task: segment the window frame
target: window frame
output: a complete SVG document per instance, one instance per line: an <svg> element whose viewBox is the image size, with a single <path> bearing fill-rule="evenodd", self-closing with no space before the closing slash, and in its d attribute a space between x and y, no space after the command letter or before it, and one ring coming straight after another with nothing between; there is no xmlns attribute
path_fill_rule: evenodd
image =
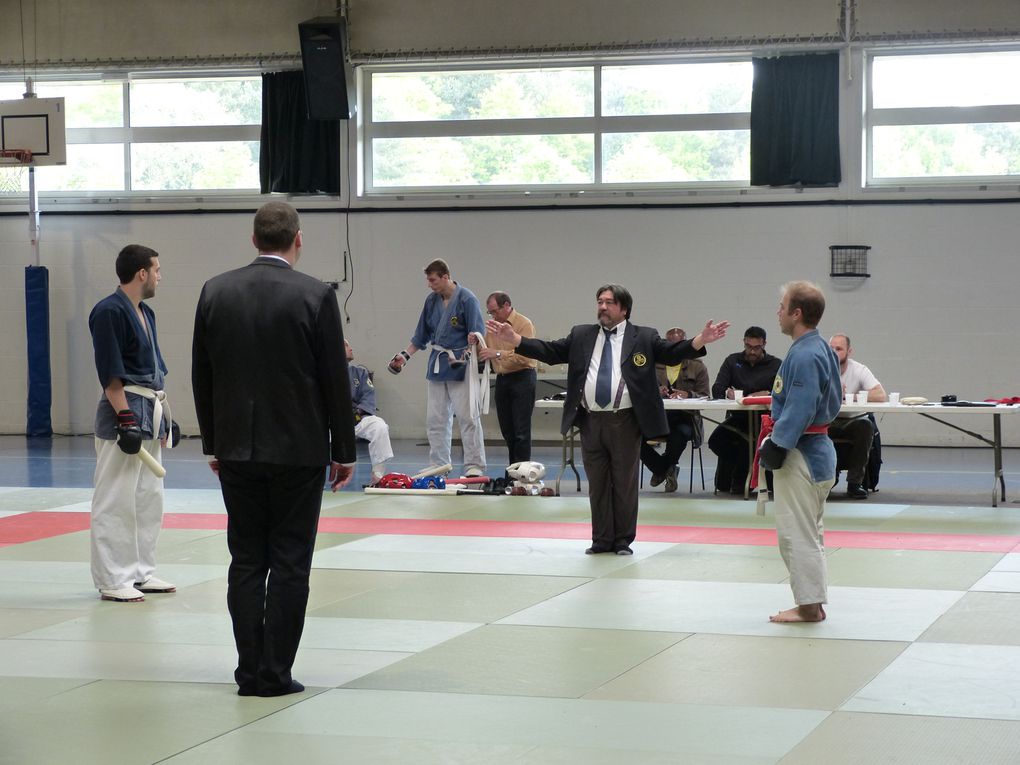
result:
<svg viewBox="0 0 1020 765"><path fill-rule="evenodd" d="M401 199L407 197L447 196L495 197L508 195L559 194L683 191L703 190L728 191L751 189L749 165L748 180L603 182L603 142L605 134L632 133L691 132L710 130L742 130L750 132L750 110L742 112L606 116L602 114L602 72L605 67L633 66L637 67L716 63L745 63L751 67L752 53L721 52L713 55L661 56L613 58L522 60L512 62L494 61L437 62L429 64L370 64L358 68L361 110L358 121L358 195L365 200ZM593 68L594 112L591 117L572 117L374 122L372 118L372 77L374 73L456 71L461 72L530 69L538 68ZM378 138L552 135L585 134L594 136L593 177L590 183L399 186L377 186L374 182L373 141Z"/></svg>
<svg viewBox="0 0 1020 765"><path fill-rule="evenodd" d="M968 125L992 123L1020 122L1020 103L1010 105L907 107L874 107L874 63L877 58L963 55L977 53L1020 53L1020 46L1010 45L927 46L904 48L868 48L863 51L865 82L864 93L865 99L862 117L864 172L862 186L864 190L887 190L895 188L918 191L927 188L954 188L993 187L1000 190L1006 187L1016 188L1020 179L1020 173L1009 175L963 175L889 176L875 177L874 129L878 127L940 125Z"/></svg>
<svg viewBox="0 0 1020 765"><path fill-rule="evenodd" d="M260 79L262 71L256 68L221 69L73 72L53 71L33 78L33 90L45 98L47 85L103 83L117 83L121 89L121 125L108 127L65 127L66 145L121 145L123 156L122 189L90 190L39 190L40 196L60 201L122 199L127 201L157 198L163 200L228 199L259 197L261 193L259 186L236 189L202 189L147 190L132 188L132 144L222 142L259 143L261 136L261 124L154 126L136 127L131 125L131 85L148 81L212 80L223 79ZM3 84L24 84L23 75L16 73L5 74L0 79ZM0 195L0 204L23 202L23 195Z"/></svg>

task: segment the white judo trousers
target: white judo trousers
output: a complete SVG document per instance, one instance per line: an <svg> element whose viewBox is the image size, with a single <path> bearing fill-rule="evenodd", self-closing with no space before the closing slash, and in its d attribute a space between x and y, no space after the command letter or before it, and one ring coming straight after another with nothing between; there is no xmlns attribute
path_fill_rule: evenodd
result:
<svg viewBox="0 0 1020 765"><path fill-rule="evenodd" d="M146 468L137 456L124 453L117 445L116 440L97 439L95 443L97 458L91 514L91 570L96 589L116 589L130 587L147 580L156 569L155 553L163 516L163 481ZM142 447L161 462L161 447L158 439L143 441Z"/></svg>
<svg viewBox="0 0 1020 765"><path fill-rule="evenodd" d="M826 497L834 483L834 478L819 482L814 481L802 453L796 448L788 450L781 469L773 471L775 499L775 519L780 553L790 574L790 581L795 603L799 605L827 603L827 572L824 548L823 516Z"/></svg>
<svg viewBox="0 0 1020 765"><path fill-rule="evenodd" d="M452 419L455 412L458 421L464 454L464 472L475 469L484 474L486 467L483 433L480 416L472 411L469 383L465 380L459 382L427 381L427 435L430 447L430 465L442 465L451 463Z"/></svg>
<svg viewBox="0 0 1020 765"><path fill-rule="evenodd" d="M381 470L386 462L394 457L390 441L388 424L380 417L375 415L362 416L360 421L355 424L355 437L369 441L369 453L373 471Z"/></svg>

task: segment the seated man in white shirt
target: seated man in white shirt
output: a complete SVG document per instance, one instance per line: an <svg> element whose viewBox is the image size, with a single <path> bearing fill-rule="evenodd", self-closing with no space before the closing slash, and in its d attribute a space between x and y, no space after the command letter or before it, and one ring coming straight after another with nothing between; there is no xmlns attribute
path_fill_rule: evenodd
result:
<svg viewBox="0 0 1020 765"><path fill-rule="evenodd" d="M829 438L849 441L849 453L847 457L847 496L853 499L866 499L869 493L864 485L865 473L875 434L875 425L866 413L852 415L839 415L829 426ZM849 337L844 334L837 334L830 337L829 344L839 360L841 381L844 394L868 391L868 402L885 402L888 398L884 388L868 367L851 358L853 352ZM841 449L837 443L837 453Z"/></svg>

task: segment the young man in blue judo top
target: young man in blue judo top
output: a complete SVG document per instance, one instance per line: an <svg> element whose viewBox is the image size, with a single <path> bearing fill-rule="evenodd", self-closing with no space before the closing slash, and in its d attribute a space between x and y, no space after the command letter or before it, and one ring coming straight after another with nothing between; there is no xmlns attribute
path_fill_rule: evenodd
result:
<svg viewBox="0 0 1020 765"><path fill-rule="evenodd" d="M426 423L431 467L451 463L452 419L455 412L459 425L464 454L464 475L470 478L485 474L486 464L480 411L472 405L465 356L469 346L468 335L476 332L483 336L486 330L479 301L471 291L452 280L449 267L445 261L438 258L427 265L424 270L432 294L427 297L410 344L391 359L388 369L398 374L413 354L430 346L426 377L428 381L427 416Z"/></svg>

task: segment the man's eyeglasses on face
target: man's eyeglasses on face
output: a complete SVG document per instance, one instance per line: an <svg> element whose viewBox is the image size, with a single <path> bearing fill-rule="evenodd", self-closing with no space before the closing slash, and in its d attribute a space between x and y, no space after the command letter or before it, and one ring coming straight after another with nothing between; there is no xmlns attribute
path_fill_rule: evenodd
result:
<svg viewBox="0 0 1020 765"><path fill-rule="evenodd" d="M746 350L756 352L764 350L764 344L759 344L755 345L745 342L744 346Z"/></svg>

